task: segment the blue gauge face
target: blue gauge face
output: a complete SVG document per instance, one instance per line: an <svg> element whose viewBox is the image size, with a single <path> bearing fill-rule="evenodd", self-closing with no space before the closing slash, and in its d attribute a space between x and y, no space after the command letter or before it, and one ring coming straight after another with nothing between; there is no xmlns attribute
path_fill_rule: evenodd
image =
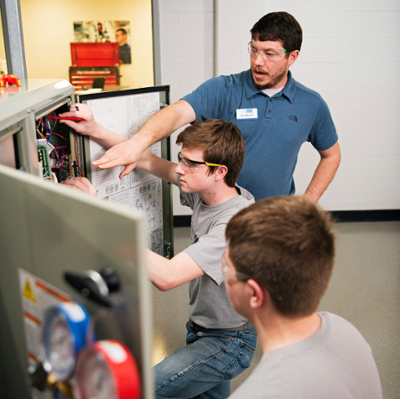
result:
<svg viewBox="0 0 400 399"><path fill-rule="evenodd" d="M46 359L51 366L51 374L55 377L57 381L64 381L71 377L74 370L77 354L85 345L87 338L89 345L92 341L92 337L88 338L87 336L90 324L90 317L84 308L79 304L72 302L66 302L55 306L47 310L44 317L42 336L45 352Z"/></svg>
<svg viewBox="0 0 400 399"><path fill-rule="evenodd" d="M46 357L52 368L51 375L52 373L57 380L65 380L72 374L75 362L74 337L70 329L67 321L64 315L60 312L55 312L46 327L46 331L44 333L44 341Z"/></svg>

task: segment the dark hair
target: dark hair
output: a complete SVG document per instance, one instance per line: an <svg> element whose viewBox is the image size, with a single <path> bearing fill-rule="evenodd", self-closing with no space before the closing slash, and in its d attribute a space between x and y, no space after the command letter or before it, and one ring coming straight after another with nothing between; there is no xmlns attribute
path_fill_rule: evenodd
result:
<svg viewBox="0 0 400 399"><path fill-rule="evenodd" d="M258 22L257 21L251 30L252 38L253 40L266 41L281 41L283 46L287 51L287 55L294 50L300 50L302 42L302 28L296 19L290 14L286 12L272 12L262 17Z"/></svg>
<svg viewBox="0 0 400 399"><path fill-rule="evenodd" d="M195 122L179 134L175 144L182 144L183 147L201 149L204 153L204 161L223 165L227 167L228 171L224 178L225 183L230 187L234 187L244 161L245 148L241 132L235 124L218 119L213 119L202 122ZM210 165L208 173L209 175L214 173L218 167Z"/></svg>
<svg viewBox="0 0 400 399"><path fill-rule="evenodd" d="M257 202L242 210L229 221L226 230L226 238L229 243L229 256L236 270L250 276L268 291L275 309L282 315L289 317L297 317L310 315L317 310L320 301L327 288L332 273L335 252L334 237L330 215L317 206L304 196L290 196L269 198Z"/></svg>
<svg viewBox="0 0 400 399"><path fill-rule="evenodd" d="M116 32L120 31L125 35L127 35L127 31L125 29L121 28L120 28L116 30Z"/></svg>

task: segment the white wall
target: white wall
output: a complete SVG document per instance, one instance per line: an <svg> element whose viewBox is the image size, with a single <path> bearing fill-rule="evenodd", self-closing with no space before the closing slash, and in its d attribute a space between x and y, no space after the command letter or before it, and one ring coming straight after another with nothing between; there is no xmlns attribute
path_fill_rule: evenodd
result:
<svg viewBox="0 0 400 399"><path fill-rule="evenodd" d="M161 63L161 79L163 84L171 86L171 103L176 101L193 90L203 82L213 76L213 0L159 0L160 11ZM173 209L174 215L187 215L192 213L189 208L180 205L178 188L173 186ZM177 159L178 147L174 145L177 135L182 129L171 135L172 160Z"/></svg>
<svg viewBox="0 0 400 399"><path fill-rule="evenodd" d="M271 11L286 11L294 15L303 28L304 40L299 59L291 68L295 79L320 93L328 103L339 134L339 140L342 150L342 163L333 182L320 201L321 205L330 210L400 209L400 0L394 0L238 0L217 0L217 74L227 74L239 72L249 68L249 57L245 47L250 38L249 30L260 17ZM213 0L159 0L161 28L161 65L162 84L171 84L171 98L173 102L193 90L201 83L212 76L213 66ZM309 144L305 144L301 151L295 174L297 193L303 193L310 180L319 158L318 154ZM179 205L178 195L174 193L174 211L175 215L190 213L187 209Z"/></svg>

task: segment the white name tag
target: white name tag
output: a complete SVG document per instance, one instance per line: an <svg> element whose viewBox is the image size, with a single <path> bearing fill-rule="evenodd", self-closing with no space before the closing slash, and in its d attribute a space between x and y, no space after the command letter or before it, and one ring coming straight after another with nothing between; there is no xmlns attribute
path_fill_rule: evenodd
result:
<svg viewBox="0 0 400 399"><path fill-rule="evenodd" d="M258 117L258 112L257 108L249 108L245 109L237 109L236 112L236 116L237 120L252 119L257 119Z"/></svg>

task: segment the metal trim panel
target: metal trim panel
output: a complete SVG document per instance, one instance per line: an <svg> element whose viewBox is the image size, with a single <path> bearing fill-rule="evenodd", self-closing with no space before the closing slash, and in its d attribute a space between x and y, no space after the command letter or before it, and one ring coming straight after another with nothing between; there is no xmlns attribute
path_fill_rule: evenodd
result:
<svg viewBox="0 0 400 399"><path fill-rule="evenodd" d="M8 128L24 119L30 114L34 114L36 118L43 116L45 112L50 112L69 101L72 101L74 93L74 88L67 80L42 79L28 80L21 88L9 87L5 87L0 89L2 96L0 103L1 114L0 119L0 138Z"/></svg>

